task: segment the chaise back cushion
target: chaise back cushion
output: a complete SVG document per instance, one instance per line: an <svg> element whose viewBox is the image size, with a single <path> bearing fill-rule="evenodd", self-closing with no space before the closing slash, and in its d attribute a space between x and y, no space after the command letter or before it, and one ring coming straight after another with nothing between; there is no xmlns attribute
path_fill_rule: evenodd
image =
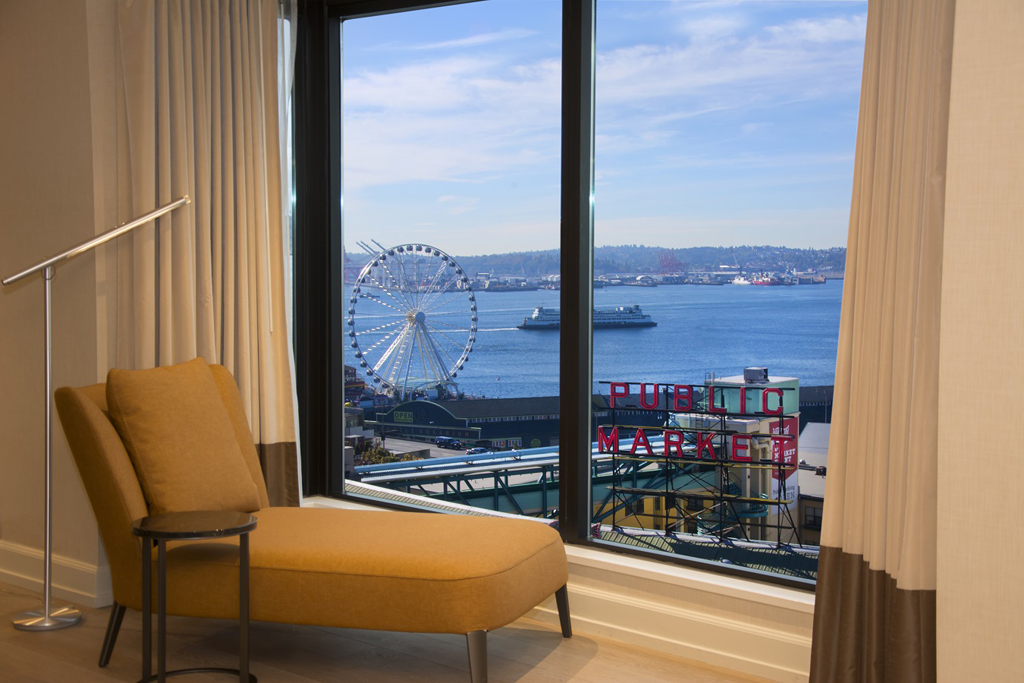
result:
<svg viewBox="0 0 1024 683"><path fill-rule="evenodd" d="M198 358L181 364L138 371L111 370L107 377L106 394L111 419L125 445L134 466L151 514L192 510L232 510L251 512L260 510L260 496L240 449L235 430L209 367L204 359Z"/></svg>

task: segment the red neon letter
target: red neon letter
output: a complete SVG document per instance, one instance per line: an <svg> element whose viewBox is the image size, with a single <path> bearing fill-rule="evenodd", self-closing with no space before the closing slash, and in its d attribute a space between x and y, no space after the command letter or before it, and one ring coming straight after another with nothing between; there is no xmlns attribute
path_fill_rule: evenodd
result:
<svg viewBox="0 0 1024 683"><path fill-rule="evenodd" d="M746 388L740 387L740 413L746 414Z"/></svg>
<svg viewBox="0 0 1024 683"><path fill-rule="evenodd" d="M631 454L635 454L638 446L642 444L645 448L648 455L653 455L654 453L649 441L643 429L638 429L635 435L633 443L630 452Z"/></svg>
<svg viewBox="0 0 1024 683"><path fill-rule="evenodd" d="M683 457L682 444L683 432L676 430L665 430L663 434L664 438L664 453L666 457Z"/></svg>
<svg viewBox="0 0 1024 683"><path fill-rule="evenodd" d="M626 398L629 394L629 384L624 382L612 382L610 388L610 407L615 408L616 398Z"/></svg>
<svg viewBox="0 0 1024 683"><path fill-rule="evenodd" d="M602 453L617 452L619 440L618 437L618 427L612 427L611 432L606 435L604 426L598 426L598 452Z"/></svg>
<svg viewBox="0 0 1024 683"><path fill-rule="evenodd" d="M724 406L720 408L716 408L715 403L715 387L711 386L708 386L708 413L726 413L727 411Z"/></svg>
<svg viewBox="0 0 1024 683"><path fill-rule="evenodd" d="M640 383L640 403L642 408L649 409L655 409L658 407L659 399L659 386L656 382L653 386L653 403L649 405L646 399L647 395L646 393L647 383Z"/></svg>
<svg viewBox="0 0 1024 683"><path fill-rule="evenodd" d="M688 412L692 410L692 385L677 385L673 386L673 407L675 412Z"/></svg>
<svg viewBox="0 0 1024 683"><path fill-rule="evenodd" d="M770 415L780 415L783 411L783 393L781 389L775 388L767 388L763 390L762 397L762 408L764 413ZM778 407L774 410L769 409L768 398L770 392L778 397Z"/></svg>
<svg viewBox="0 0 1024 683"><path fill-rule="evenodd" d="M714 439L715 435L714 433L705 433L697 432L697 442L696 457L700 458L703 451L706 448L711 459L716 459L716 455L714 449L712 440Z"/></svg>
<svg viewBox="0 0 1024 683"><path fill-rule="evenodd" d="M750 436L741 434L733 434L731 438L732 446L732 459L742 461L751 461L752 457L749 451Z"/></svg>

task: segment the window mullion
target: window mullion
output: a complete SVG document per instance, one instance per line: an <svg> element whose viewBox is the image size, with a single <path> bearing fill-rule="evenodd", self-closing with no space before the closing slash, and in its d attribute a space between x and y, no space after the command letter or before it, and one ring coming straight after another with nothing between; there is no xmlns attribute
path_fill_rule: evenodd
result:
<svg viewBox="0 0 1024 683"><path fill-rule="evenodd" d="M595 0L563 0L561 207L561 264L560 407L561 417L559 443L560 493L559 525L564 540L572 541L587 537L590 524L590 481L592 361L594 127Z"/></svg>

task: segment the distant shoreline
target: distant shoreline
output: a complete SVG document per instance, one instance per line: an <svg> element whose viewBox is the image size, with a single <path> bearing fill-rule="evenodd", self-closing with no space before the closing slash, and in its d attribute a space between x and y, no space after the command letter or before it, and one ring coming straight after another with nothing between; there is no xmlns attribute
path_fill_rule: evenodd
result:
<svg viewBox="0 0 1024 683"><path fill-rule="evenodd" d="M683 275L699 273L728 272L751 274L764 272L787 273L794 271L803 272L830 273L829 279L843 279L847 251L845 247L815 248L799 248L762 245L746 245L734 247L650 247L641 245L594 247L594 276ZM447 251L471 278L484 273L496 278L552 279L560 276L560 249L459 256L438 243L437 248ZM374 256L368 253L345 251L346 279L352 279Z"/></svg>

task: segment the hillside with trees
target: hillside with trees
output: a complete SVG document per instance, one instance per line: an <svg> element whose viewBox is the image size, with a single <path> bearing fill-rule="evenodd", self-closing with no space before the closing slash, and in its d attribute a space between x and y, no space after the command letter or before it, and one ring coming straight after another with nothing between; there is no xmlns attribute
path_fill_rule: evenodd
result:
<svg viewBox="0 0 1024 683"><path fill-rule="evenodd" d="M594 262L595 276L621 274L661 274L728 269L746 272L781 272L794 271L843 272L845 268L846 249L839 247L824 249L805 249L771 246L699 247L668 249L638 245L595 247ZM454 255L457 261L471 277L479 273L489 273L497 277L503 276L536 278L559 273L559 250L551 250L470 256ZM349 263L362 265L370 258L365 254L348 253Z"/></svg>

